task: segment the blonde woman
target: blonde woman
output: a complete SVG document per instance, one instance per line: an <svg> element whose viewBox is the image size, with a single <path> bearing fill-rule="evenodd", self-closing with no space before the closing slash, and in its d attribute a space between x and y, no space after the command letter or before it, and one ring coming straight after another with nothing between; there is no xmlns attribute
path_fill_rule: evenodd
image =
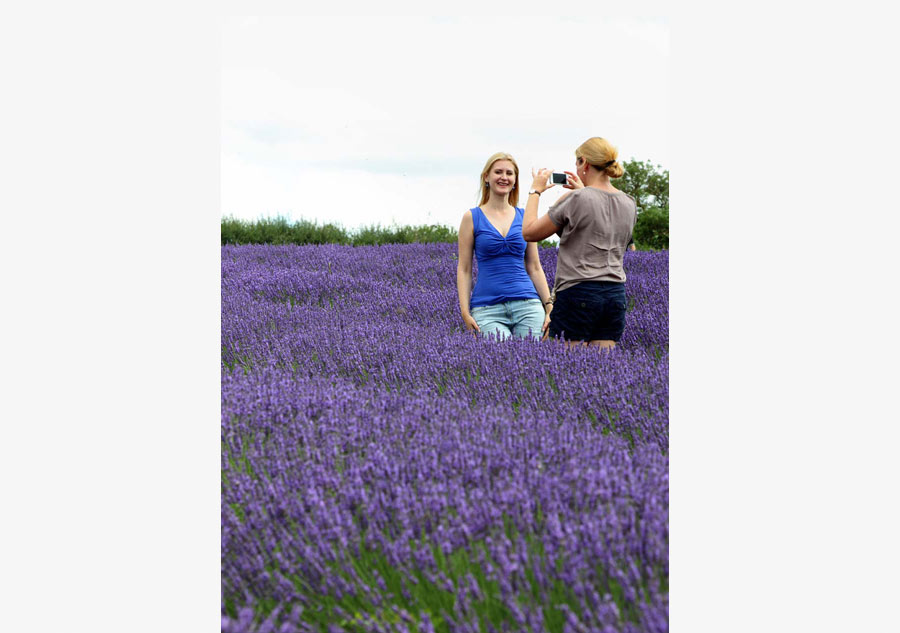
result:
<svg viewBox="0 0 900 633"><path fill-rule="evenodd" d="M616 148L603 138L593 136L575 150L575 172L567 172L567 182L564 187L571 190L560 197L544 216L537 218L540 195L554 185L548 184L549 170L543 168L534 173L523 220L523 237L529 242L535 242L556 233L560 236L552 318L546 335L603 348L613 348L625 330L626 315L625 272L623 266L624 253L631 241L636 218L636 204L634 198L612 186L610 180L621 177L624 173Z"/></svg>
<svg viewBox="0 0 900 633"><path fill-rule="evenodd" d="M511 155L501 152L493 155L487 160L479 179L478 206L465 212L460 225L458 243L457 289L461 314L466 329L486 335L495 335L501 340L510 337L539 337L549 324L550 293L535 243L527 244L522 236L523 209L517 207L519 191L519 168ZM473 291L472 285L473 253L478 262L478 277Z"/></svg>

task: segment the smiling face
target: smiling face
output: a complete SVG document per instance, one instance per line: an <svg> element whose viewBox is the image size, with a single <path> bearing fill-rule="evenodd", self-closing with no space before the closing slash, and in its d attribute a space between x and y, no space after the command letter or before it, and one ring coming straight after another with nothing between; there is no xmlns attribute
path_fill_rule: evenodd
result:
<svg viewBox="0 0 900 633"><path fill-rule="evenodd" d="M488 158L480 175L478 197L479 205L483 205L493 196L506 197L507 203L515 207L518 201L519 190L518 177L518 167L515 160L510 154L503 152L497 152Z"/></svg>
<svg viewBox="0 0 900 633"><path fill-rule="evenodd" d="M492 191L501 196L507 194L514 188L516 181L516 170L515 166L511 161L505 160L498 160L491 166L486 175L485 179Z"/></svg>

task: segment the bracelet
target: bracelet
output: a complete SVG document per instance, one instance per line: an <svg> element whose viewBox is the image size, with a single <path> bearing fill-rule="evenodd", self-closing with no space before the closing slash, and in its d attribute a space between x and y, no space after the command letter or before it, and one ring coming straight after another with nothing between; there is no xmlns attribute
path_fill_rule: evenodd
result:
<svg viewBox="0 0 900 633"><path fill-rule="evenodd" d="M553 301L551 300L547 300L549 301L543 302L543 305L553 304Z"/></svg>

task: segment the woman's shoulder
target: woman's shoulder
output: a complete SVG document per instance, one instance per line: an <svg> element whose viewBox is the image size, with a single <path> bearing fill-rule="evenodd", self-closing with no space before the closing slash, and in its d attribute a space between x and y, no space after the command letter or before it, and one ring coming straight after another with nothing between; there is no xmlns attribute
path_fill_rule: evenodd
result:
<svg viewBox="0 0 900 633"><path fill-rule="evenodd" d="M618 189L607 190L594 187L585 187L573 193L581 193L589 190L596 193L597 198L598 197L614 196L612 197L623 200L627 199L636 204L635 198L630 194Z"/></svg>
<svg viewBox="0 0 900 633"><path fill-rule="evenodd" d="M611 199L616 201L615 203L617 207L626 209L630 207L632 211L636 213L637 207L636 199L631 194L617 189L614 193Z"/></svg>
<svg viewBox="0 0 900 633"><path fill-rule="evenodd" d="M586 187L581 188L569 190L563 193L557 200L557 204L567 199L570 203L576 201L580 198L590 194L584 193L590 188Z"/></svg>
<svg viewBox="0 0 900 633"><path fill-rule="evenodd" d="M609 192L613 195L620 196L625 196L634 203L636 203L635 198L630 194L626 192L619 189L614 188Z"/></svg>
<svg viewBox="0 0 900 633"><path fill-rule="evenodd" d="M632 196L626 192L614 187L610 186L610 188L607 192L613 195L623 195L628 196L630 199Z"/></svg>
<svg viewBox="0 0 900 633"><path fill-rule="evenodd" d="M468 219L471 220L477 216L480 211L480 207L474 207L464 212L463 217L464 220Z"/></svg>
<svg viewBox="0 0 900 633"><path fill-rule="evenodd" d="M636 210L636 200L634 196L626 192L620 191L617 192L627 197L635 208Z"/></svg>
<svg viewBox="0 0 900 633"><path fill-rule="evenodd" d="M468 210L464 213L463 220L466 224L471 225L474 232L477 233L482 229L483 220L484 216L483 211L480 207L476 206Z"/></svg>
<svg viewBox="0 0 900 633"><path fill-rule="evenodd" d="M461 223L461 227L471 226L473 229L476 222L476 217L474 213L474 209L469 209L464 212L462 218Z"/></svg>

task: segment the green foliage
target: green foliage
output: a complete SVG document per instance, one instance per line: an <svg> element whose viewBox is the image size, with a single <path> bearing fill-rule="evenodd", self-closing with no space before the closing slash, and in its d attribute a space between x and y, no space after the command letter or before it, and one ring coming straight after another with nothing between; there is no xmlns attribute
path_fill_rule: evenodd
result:
<svg viewBox="0 0 900 633"><path fill-rule="evenodd" d="M669 214L667 208L649 207L638 215L634 231L634 240L636 245L645 250L663 250L669 248Z"/></svg>
<svg viewBox="0 0 900 633"><path fill-rule="evenodd" d="M223 218L221 222L221 244L328 244L375 245L397 243L432 243L437 242L452 243L457 241L457 230L443 225L400 226L384 227L377 225L368 226L351 232L338 225L328 223L322 225L308 220L290 221L282 216L251 221L232 218Z"/></svg>
<svg viewBox="0 0 900 633"><path fill-rule="evenodd" d="M369 226L358 230L353 236L352 241L353 245L375 245L393 243L456 243L458 236L457 230L443 225L434 224L430 225L382 227L378 225Z"/></svg>
<svg viewBox="0 0 900 633"><path fill-rule="evenodd" d="M342 227L329 223L321 225L317 223L305 220L290 222L281 216L273 218L264 218L253 222L232 218L223 218L221 222L221 244L324 244L328 243L347 244L351 243L351 238Z"/></svg>
<svg viewBox="0 0 900 633"><path fill-rule="evenodd" d="M307 220L301 220L292 223L282 217L250 221L224 217L221 221L221 244L323 244L330 243L359 246L368 245L419 243L456 243L458 238L457 230L447 226L435 224L429 225L383 227L379 225L372 225L350 232L339 226L332 224L321 225ZM540 247L556 247L556 242L544 240L538 243Z"/></svg>

